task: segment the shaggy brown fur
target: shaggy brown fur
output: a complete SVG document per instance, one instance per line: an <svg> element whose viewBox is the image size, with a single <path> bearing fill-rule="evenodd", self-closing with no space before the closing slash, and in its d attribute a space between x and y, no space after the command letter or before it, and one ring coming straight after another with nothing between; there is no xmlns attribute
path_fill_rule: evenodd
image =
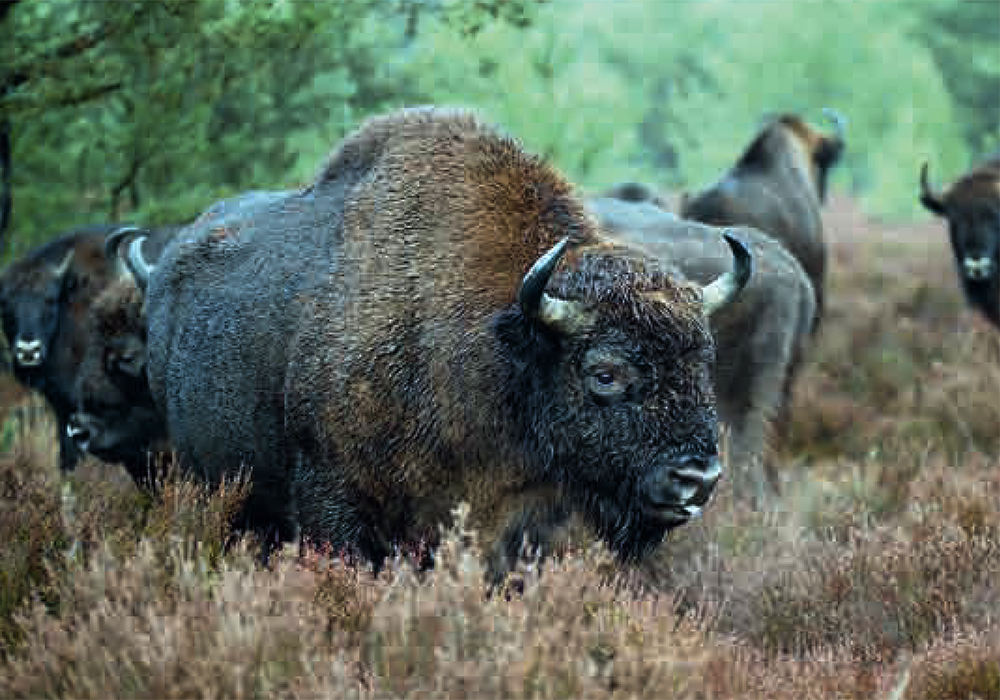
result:
<svg viewBox="0 0 1000 700"><path fill-rule="evenodd" d="M840 136L825 136L794 114L783 114L772 120L754 139L733 167L715 184L694 196L682 198L681 217L719 226L743 225L758 229L774 237L792 253L809 276L815 292L817 303L815 328L822 317L827 254L819 208L825 197L828 170L840 159L844 144Z"/></svg>
<svg viewBox="0 0 1000 700"><path fill-rule="evenodd" d="M600 237L569 185L547 165L467 115L415 110L371 122L336 154L317 188L345 180L359 182L346 195L338 272L300 316L287 383L286 407L297 463L298 500L304 532L337 545L355 545L376 562L398 542L433 541L457 501L468 500L495 574L507 569L524 537L543 546L553 527L577 510L625 557L637 556L660 541L667 527L642 513L642 490L664 462L688 453L709 461L716 452L714 403L708 372L712 346L697 286L672 277L653 259ZM578 301L593 318L581 333L553 331L523 316L514 299L526 270L567 234L574 243L548 288L553 297ZM602 407L587 389L583 362L588 353L602 353L634 372L629 400Z"/></svg>
<svg viewBox="0 0 1000 700"><path fill-rule="evenodd" d="M921 201L926 208L947 220L954 255L963 289L970 304L981 312L1000 329L1000 153L987 159L955 182L943 192L934 192L927 179L927 164L921 172L922 186Z"/></svg>
<svg viewBox="0 0 1000 700"><path fill-rule="evenodd" d="M103 460L124 464L129 473L140 482L146 479L150 452L166 450L164 419L153 404L146 376L146 326L144 297L129 274L122 274L94 302L81 339L85 353L79 369L77 384L78 410L70 419L69 426L79 446Z"/></svg>

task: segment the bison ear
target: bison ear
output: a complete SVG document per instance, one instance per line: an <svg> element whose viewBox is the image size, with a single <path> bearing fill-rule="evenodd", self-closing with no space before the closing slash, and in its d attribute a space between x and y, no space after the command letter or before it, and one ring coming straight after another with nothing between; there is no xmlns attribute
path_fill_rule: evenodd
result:
<svg viewBox="0 0 1000 700"><path fill-rule="evenodd" d="M841 156L844 149L844 142L839 139L831 139L827 138L822 141L816 153L816 161L823 167L828 168L837 162Z"/></svg>
<svg viewBox="0 0 1000 700"><path fill-rule="evenodd" d="M941 195L930 186L928 174L928 163L924 162L921 168L920 177L921 190L920 201L925 208L934 213L940 216L946 216L946 210Z"/></svg>

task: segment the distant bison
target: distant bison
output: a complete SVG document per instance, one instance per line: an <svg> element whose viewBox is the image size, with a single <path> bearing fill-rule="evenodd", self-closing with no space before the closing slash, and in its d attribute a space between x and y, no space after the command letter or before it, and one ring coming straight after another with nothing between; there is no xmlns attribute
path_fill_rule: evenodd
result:
<svg viewBox="0 0 1000 700"><path fill-rule="evenodd" d="M928 167L925 162L921 170L921 202L928 210L947 219L950 238L964 292L970 304L985 315L995 326L1000 327L1000 152L986 160L959 179L943 192L935 190L928 181Z"/></svg>
<svg viewBox="0 0 1000 700"><path fill-rule="evenodd" d="M300 191L251 194L213 207L172 243L148 278L149 375L155 400L165 409L169 434L182 459L211 479L241 467L252 468L251 517L297 518L305 536L356 550L377 564L399 543L433 540L459 500L470 503L472 524L480 531L492 575L507 571L524 537L543 546L552 528L579 511L623 558L638 557L703 507L719 476L715 408L710 376L713 347L706 316L733 301L749 274L751 254L731 237L737 267L704 286L674 278L653 259L625 245L603 239L570 188L549 166L466 114L424 108L371 120L343 143L313 184Z"/></svg>
<svg viewBox="0 0 1000 700"><path fill-rule="evenodd" d="M738 228L738 235L750 244L755 263L754 274L736 302L712 317L711 328L717 351L713 374L720 419L731 428L729 465L735 466L736 491L764 502L770 490L763 469L768 425L783 417L793 376L810 334L816 299L808 277L794 258L781 244L755 229ZM589 203L603 231L645 249L677 276L703 284L728 269L729 253L717 228L679 218L648 203L630 203L608 198L598 198Z"/></svg>
<svg viewBox="0 0 1000 700"><path fill-rule="evenodd" d="M795 114L784 114L772 119L758 134L730 170L715 184L697 195L682 198L681 217L719 226L742 225L753 227L775 238L793 254L810 278L817 300L817 325L823 313L825 275L827 254L819 206L825 200L828 172L838 161L844 148L844 119L828 109L827 114L833 119L836 131L832 136L821 134Z"/></svg>
<svg viewBox="0 0 1000 700"><path fill-rule="evenodd" d="M109 224L95 226L62 236L42 246L7 268L0 276L0 302L4 334L11 349L14 376L19 382L40 392L46 399L55 414L60 440L60 465L65 471L72 468L78 456L76 449L65 433L68 418L75 406L73 391L76 371L82 356L79 334L91 302L107 283L109 270L104 257L104 236L117 227Z"/></svg>
<svg viewBox="0 0 1000 700"><path fill-rule="evenodd" d="M153 401L146 374L146 322L143 290L136 284L136 276L119 254L119 249L128 241L133 261L143 251L155 260L175 230L163 229L148 231L124 227L106 240L107 258L117 274L92 304L87 322L82 329L83 356L76 381L77 410L70 418L66 431L77 447L105 461L122 464L137 481L144 482L150 474L149 455L167 450L165 420ZM145 280L146 270L140 270L138 279Z"/></svg>
<svg viewBox="0 0 1000 700"><path fill-rule="evenodd" d="M629 181L616 184L603 192L600 196L606 198L610 198L628 202L638 203L643 202L657 206L666 211L670 208L665 196L661 194L653 187L644 183L633 182Z"/></svg>

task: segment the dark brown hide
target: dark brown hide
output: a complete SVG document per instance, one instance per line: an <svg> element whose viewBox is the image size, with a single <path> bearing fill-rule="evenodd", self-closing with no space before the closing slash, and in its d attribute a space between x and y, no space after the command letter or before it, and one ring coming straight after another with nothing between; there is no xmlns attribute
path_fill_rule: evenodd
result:
<svg viewBox="0 0 1000 700"><path fill-rule="evenodd" d="M942 192L936 192L929 182L928 167L925 163L921 172L922 191L920 199L926 208L947 220L950 239L962 287L970 304L984 315L1000 329L1000 153L987 159L960 178Z"/></svg>
<svg viewBox="0 0 1000 700"><path fill-rule="evenodd" d="M166 450L165 421L153 403L146 376L146 335L144 296L127 272L110 284L94 302L81 339L85 352L77 378L77 410L70 419L69 430L78 447L105 461L123 464L134 478L141 482L147 479L151 453Z"/></svg>

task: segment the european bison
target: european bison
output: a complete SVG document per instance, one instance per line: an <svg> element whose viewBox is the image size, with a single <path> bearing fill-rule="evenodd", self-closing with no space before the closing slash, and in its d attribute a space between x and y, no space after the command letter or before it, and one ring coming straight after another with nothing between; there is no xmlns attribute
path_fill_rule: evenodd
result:
<svg viewBox="0 0 1000 700"><path fill-rule="evenodd" d="M141 249L155 260L175 230L163 229L153 231L125 228L108 237L106 244L107 258L116 272L114 278L92 304L88 321L83 327L82 345L85 349L76 380L77 411L70 417L67 429L78 448L108 462L121 463L137 482L145 482L150 475L149 455L167 450L165 421L153 402L146 375L146 327L144 295L131 271L119 254L120 245L134 236L140 236L130 242L133 257Z"/></svg>
<svg viewBox="0 0 1000 700"><path fill-rule="evenodd" d="M729 465L735 468L736 492L749 495L762 504L771 492L763 471L769 423L782 418L794 374L808 338L815 311L815 297L810 280L793 256L775 240L752 228L737 228L740 238L750 244L755 263L754 274L736 302L711 317L711 330L718 350L713 375L720 419L730 427ZM610 198L596 198L589 203L603 231L648 251L676 276L702 285L725 271L729 265L729 250L723 245L719 228L679 218L649 203L632 203Z"/></svg>
<svg viewBox="0 0 1000 700"><path fill-rule="evenodd" d="M169 246L148 281L149 377L155 400L165 410L169 434L182 459L211 479L241 467L253 469L250 515L288 526L297 514L302 535L358 551L376 564L399 543L430 542L459 500L470 503L472 525L480 530L494 578L507 570L524 537L543 545L551 528L579 510L623 558L638 557L704 506L720 474L710 370L713 347L706 316L734 300L750 272L750 253L731 237L737 267L704 287L674 278L652 258L602 237L567 183L546 164L466 113L421 108L372 119L346 140L311 185L299 191L251 194L213 207Z"/></svg>
<svg viewBox="0 0 1000 700"><path fill-rule="evenodd" d="M73 389L76 371L83 354L79 336L91 302L108 281L108 270L103 251L105 234L117 228L112 225L98 225L62 236L42 246L10 266L0 277L0 308L2 312L4 333L12 351L13 374L18 381L40 392L54 411L60 440L60 464L63 470L71 470L78 456L76 449L65 433L68 418L75 407Z"/></svg>
<svg viewBox="0 0 1000 700"><path fill-rule="evenodd" d="M643 202L657 206L666 211L670 208L666 198L649 185L642 183L629 181L616 184L599 195L601 197L636 203Z"/></svg>
<svg viewBox="0 0 1000 700"><path fill-rule="evenodd" d="M928 178L928 164L924 163L920 173L921 187L920 201L927 209L947 220L950 238L963 290L970 304L984 315L1000 329L1000 153L996 153L964 175L944 191L938 191L930 185Z"/></svg>
<svg viewBox="0 0 1000 700"><path fill-rule="evenodd" d="M809 276L816 296L817 306L814 328L818 326L824 307L824 283L827 254L819 208L825 198L829 169L838 162L844 148L844 120L835 111L825 110L836 126L834 136L823 135L794 114L782 114L771 120L758 134L730 170L714 185L694 196L682 198L680 214L683 218L718 226L743 225L755 228L775 238L792 253Z"/></svg>

